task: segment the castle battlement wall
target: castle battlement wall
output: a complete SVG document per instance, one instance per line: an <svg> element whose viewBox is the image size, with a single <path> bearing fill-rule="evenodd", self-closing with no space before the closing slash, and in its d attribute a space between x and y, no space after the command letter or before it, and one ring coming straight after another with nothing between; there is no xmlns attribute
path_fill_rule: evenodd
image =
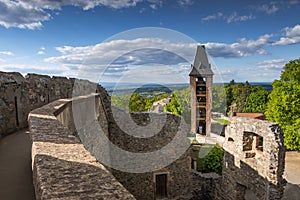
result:
<svg viewBox="0 0 300 200"><path fill-rule="evenodd" d="M36 199L129 199L135 199L116 179L108 169L94 158L86 149L74 132L70 128L73 122L72 115L72 104L78 102L83 106L89 106L90 100L94 101L96 98L97 104L100 103L100 94L91 95L72 99L57 100L33 111L29 115L29 124L30 134L32 141L32 157L33 177L36 195Z"/></svg>
<svg viewBox="0 0 300 200"><path fill-rule="evenodd" d="M61 77L33 74L27 74L24 78L20 73L14 72L0 72L0 138L13 132L19 129L27 127L27 118L30 111L36 108L38 108L51 102L58 99L69 98L76 95L73 91L75 81L80 82L84 88L80 91L80 95L88 94L95 92L95 88L100 87L93 83L86 80L82 80L71 78Z"/></svg>

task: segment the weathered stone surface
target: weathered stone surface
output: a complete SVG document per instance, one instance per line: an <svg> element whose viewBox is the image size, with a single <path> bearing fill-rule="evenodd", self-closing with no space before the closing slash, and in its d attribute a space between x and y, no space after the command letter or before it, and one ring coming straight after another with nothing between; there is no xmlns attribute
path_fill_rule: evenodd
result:
<svg viewBox="0 0 300 200"><path fill-rule="evenodd" d="M135 199L115 178L115 177L86 150L78 138L56 118L55 114L58 115L66 110L64 109L71 105L71 100L59 100L31 112L29 116L29 125L32 142L32 154L34 181L36 195L37 199ZM59 115L63 123L68 123L72 120L65 119L71 115ZM70 110L65 111L70 113Z"/></svg>
<svg viewBox="0 0 300 200"><path fill-rule="evenodd" d="M140 125L136 127L126 121L122 121L126 116L124 111L111 107L110 99L107 93L102 87L88 81L30 74L25 77L18 73L6 73L0 72L0 134L11 132L27 125L27 115L33 109L29 116L29 125L32 142L32 154L35 190L38 199L154 199L156 191L155 175L162 174L167 174L167 193L168 199L229 199L278 199L282 197L284 181L282 177L284 166L285 149L283 143L283 134L277 124L259 120L234 117L227 128L224 146L225 153L222 178L217 175L194 173L191 169L190 150L186 151L174 162L163 168L143 173L131 173L109 168L98 162L94 156L103 150L108 150L111 162L120 159L125 161L128 157L121 157L108 147L99 145L95 145L95 141L104 139L98 136L100 130L115 145L129 152L140 153L159 150L170 142L179 130L185 130L180 127L180 117L168 114L132 113L128 115L134 124ZM153 136L146 138L128 135L128 130L132 132ZM56 99L94 93L99 93L71 99L63 99L48 103ZM157 127L149 129L145 128L153 120L159 122ZM78 103L79 114L74 114L74 107ZM86 114L84 110L94 108L95 112ZM96 128L90 125L96 122L100 125ZM259 136L263 138L263 145L259 144ZM80 124L79 128L75 126L74 119ZM87 133L79 138L80 131ZM169 150L176 152L176 148ZM162 160L164 155L160 155Z"/></svg>
<svg viewBox="0 0 300 200"><path fill-rule="evenodd" d="M221 192L219 192L220 199L271 199L281 199L283 194L284 184L285 182L282 176L284 171L285 149L283 142L283 134L278 124L262 120L240 117L233 117L226 129L225 138L225 142L223 146L225 152L223 165L222 184Z"/></svg>
<svg viewBox="0 0 300 200"><path fill-rule="evenodd" d="M52 101L64 98L70 98L73 96L78 96L97 92L101 90L101 86L86 80L80 80L71 78L69 79L65 77L51 77L46 75L28 74L24 78L20 73L12 72L0 72L0 137L16 131L17 129L27 127L27 118L30 111L47 104Z"/></svg>

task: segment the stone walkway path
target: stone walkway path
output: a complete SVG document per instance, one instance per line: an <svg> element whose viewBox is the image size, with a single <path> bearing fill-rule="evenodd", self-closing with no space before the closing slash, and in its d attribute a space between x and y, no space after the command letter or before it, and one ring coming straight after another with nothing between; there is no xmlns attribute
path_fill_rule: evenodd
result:
<svg viewBox="0 0 300 200"><path fill-rule="evenodd" d="M7 200L34 200L34 190L32 182L31 159L31 144L27 130L22 130L10 135L0 139L0 199Z"/></svg>
<svg viewBox="0 0 300 200"><path fill-rule="evenodd" d="M284 177L287 181L288 182L285 189L285 195L283 199L284 200L300 200L300 153L299 153L292 151L288 151L290 152L286 152L286 163Z"/></svg>

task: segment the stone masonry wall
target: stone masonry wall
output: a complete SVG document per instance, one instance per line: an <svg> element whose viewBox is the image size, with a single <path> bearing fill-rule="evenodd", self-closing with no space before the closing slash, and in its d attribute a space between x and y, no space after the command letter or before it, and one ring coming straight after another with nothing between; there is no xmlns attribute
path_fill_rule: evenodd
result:
<svg viewBox="0 0 300 200"><path fill-rule="evenodd" d="M167 174L167 197L170 199L190 199L192 196L192 178L190 152L187 148L181 156L165 167L152 171L140 173L127 172L127 162L134 163L135 161L123 154L116 152L112 146L114 145L126 151L136 153L145 153L159 150L170 142L179 130L186 140L181 140L181 143L189 142L186 137L187 132L182 126L180 131L180 117L168 114L144 113L127 113L124 111L110 106L110 101L107 94L100 92L101 99L100 106L96 106L97 113L86 112L86 114L80 111L94 109L93 102L88 103L89 107L85 107L79 104L73 104L73 110L83 114L75 120L78 126L77 131L78 135L88 151L98 159L108 158L105 162L116 168L122 168L125 170L117 170L112 168L108 168L120 183L132 194L138 199L149 200L156 199L156 187L155 176L158 174ZM128 134L133 132L143 134L154 134L153 137L141 138L134 137ZM145 155L137 164L141 168L145 168L149 167L144 161L151 159ZM111 144L103 143L103 137L102 138L99 133L109 137ZM158 122L155 127L147 128L148 123ZM160 162L164 161L166 155L161 154ZM156 162L150 162L155 168ZM94 126L96 122L101 126ZM103 155L106 151L110 155ZM177 151L174 148L169 151ZM129 122L129 117L133 122ZM98 122L93 121L98 118Z"/></svg>
<svg viewBox="0 0 300 200"><path fill-rule="evenodd" d="M184 135L180 144L189 143L186 137L188 131L188 127L181 127L181 118L177 116L170 114L144 113L126 113L126 112L113 107L110 119L111 122L109 127L110 139L112 143L125 150L130 152L143 153L159 151L173 140L180 132ZM173 160L174 162L160 169L143 173L133 173L116 170L113 169L112 172L117 179L138 199L149 200L156 199L156 185L155 176L158 174L167 174L167 197L170 199L190 199L192 194L191 180L192 176L191 169L191 161L189 149L188 149L179 157ZM145 153L144 161L150 160L150 162L135 163L140 168L148 168L144 165L153 165L154 168L157 164L157 160L151 161L151 156L147 157ZM176 148L169 148L168 155L161 154L160 162L166 161L166 157L174 155ZM124 159L117 154L113 154L112 156L116 161ZM139 138L142 135L147 136L151 135L151 137ZM128 120L124 121L123 119L128 119L130 116L132 123ZM154 123L154 127L150 125ZM180 146L175 147L179 149Z"/></svg>
<svg viewBox="0 0 300 200"><path fill-rule="evenodd" d="M0 72L0 138L3 136L13 132L20 128L27 127L27 117L30 111L36 108L38 108L51 102L58 99L72 97L74 82L82 82L83 87L80 91L80 95L91 93L93 88L96 88L94 83L85 80L81 80L63 77L51 77L46 75L28 74L24 77L19 73L15 72Z"/></svg>
<svg viewBox="0 0 300 200"><path fill-rule="evenodd" d="M88 107L90 103L90 99L95 100L100 98L100 94L97 94L86 97L81 97L70 100L58 100L40 108L36 109L29 114L29 124L30 134L32 141L32 153L33 177L36 195L37 199L127 199L135 199L133 195L128 192L115 178L112 174L89 153L76 135L72 128L71 130L65 125L73 123L72 114L72 104L80 102L82 106Z"/></svg>
<svg viewBox="0 0 300 200"><path fill-rule="evenodd" d="M284 186L284 180L282 176L284 171L285 149L283 142L283 134L278 124L262 120L239 117L233 117L226 129L225 140L223 146L225 154L224 156L222 177L221 192L219 192L220 199L238 200L239 199L264 199L275 200L282 198Z"/></svg>
<svg viewBox="0 0 300 200"><path fill-rule="evenodd" d="M193 173L192 183L193 193L192 192L193 196L191 199L192 200L213 200L217 198L216 196L217 194L216 191L218 186L219 188L221 181L221 176L215 173L202 173L195 171Z"/></svg>

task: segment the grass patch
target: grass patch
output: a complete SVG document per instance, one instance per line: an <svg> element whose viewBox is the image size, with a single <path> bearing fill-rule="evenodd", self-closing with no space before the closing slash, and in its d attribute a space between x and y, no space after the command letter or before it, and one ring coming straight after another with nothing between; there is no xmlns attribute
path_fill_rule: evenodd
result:
<svg viewBox="0 0 300 200"><path fill-rule="evenodd" d="M226 125L228 125L228 120L224 119L213 119L216 121L221 124Z"/></svg>

